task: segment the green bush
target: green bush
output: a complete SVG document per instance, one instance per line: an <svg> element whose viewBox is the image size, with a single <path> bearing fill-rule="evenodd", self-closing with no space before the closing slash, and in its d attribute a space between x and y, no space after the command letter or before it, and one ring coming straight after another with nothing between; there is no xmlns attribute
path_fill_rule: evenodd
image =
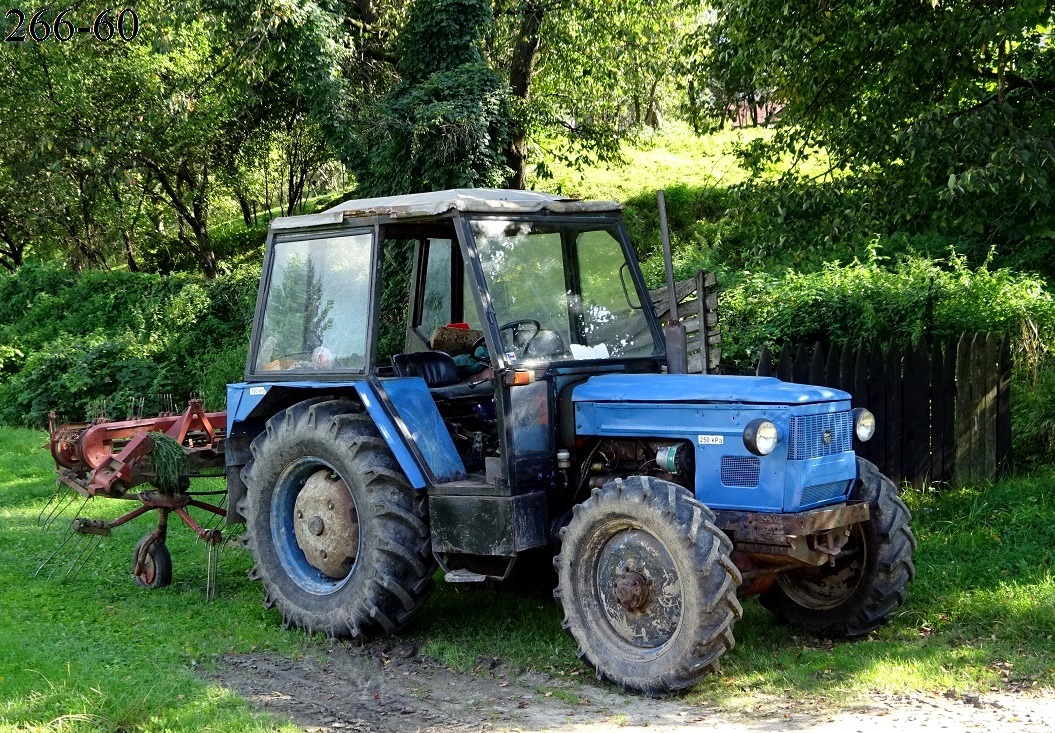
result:
<svg viewBox="0 0 1055 733"><path fill-rule="evenodd" d="M1012 384L1012 438L1015 460L1019 465L1040 464L1055 465L1055 359L1049 356L1033 371L1021 369Z"/></svg>
<svg viewBox="0 0 1055 733"><path fill-rule="evenodd" d="M1030 362L1045 353L1055 353L1055 301L1042 282L1030 276L987 267L969 268L964 258L952 254L942 261L910 254L888 261L881 257L878 239L873 245L870 258L845 264L829 263L816 272L786 271L782 274L748 273L723 289L721 297L723 360L742 367L753 366L764 346L774 350L785 343L808 343L819 341L915 340L923 335L955 336L965 331L1009 331L1017 343L1017 357Z"/></svg>
<svg viewBox="0 0 1055 733"><path fill-rule="evenodd" d="M147 398L146 411L154 409L153 396L171 394L177 406L192 396L201 395L213 409L223 409L225 383L241 378L260 269L249 266L213 281L187 274L166 276L121 272L89 272L80 275L54 267L31 265L0 277L0 391L0 422L41 428L52 409L72 420L84 419L100 409L104 399L112 416L125 416L133 399Z"/></svg>

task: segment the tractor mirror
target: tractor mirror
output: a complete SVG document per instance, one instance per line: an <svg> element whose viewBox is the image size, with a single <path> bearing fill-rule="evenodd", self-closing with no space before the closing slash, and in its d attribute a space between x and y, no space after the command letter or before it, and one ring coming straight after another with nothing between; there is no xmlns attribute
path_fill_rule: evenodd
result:
<svg viewBox="0 0 1055 733"><path fill-rule="evenodd" d="M643 307L636 295L636 291L631 280L628 287L627 278L629 271L628 264L624 262L620 267L619 272L620 280L627 305L632 309L640 311Z"/></svg>

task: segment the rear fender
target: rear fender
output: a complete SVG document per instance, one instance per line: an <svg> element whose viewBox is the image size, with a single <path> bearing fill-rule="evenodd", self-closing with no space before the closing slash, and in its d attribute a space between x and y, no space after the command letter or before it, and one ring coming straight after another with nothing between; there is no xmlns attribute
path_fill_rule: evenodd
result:
<svg viewBox="0 0 1055 733"><path fill-rule="evenodd" d="M299 401L323 394L352 399L362 404L374 422L410 483L417 490L432 484L463 479L467 475L449 433L423 380L419 378L404 378L380 380L371 378L364 380L320 383L300 382L228 384L228 442L254 437L262 431L269 416ZM228 454L227 466L239 465L241 453L236 451Z"/></svg>

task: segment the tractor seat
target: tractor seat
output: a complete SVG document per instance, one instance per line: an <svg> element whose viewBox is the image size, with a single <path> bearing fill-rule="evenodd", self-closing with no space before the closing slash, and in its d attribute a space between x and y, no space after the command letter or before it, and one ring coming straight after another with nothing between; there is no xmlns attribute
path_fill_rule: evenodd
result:
<svg viewBox="0 0 1055 733"><path fill-rule="evenodd" d="M423 351L392 355L392 364L398 377L421 377L435 397L446 399L480 398L489 396L490 392L487 381L473 385L461 381L457 366L452 356L442 351Z"/></svg>

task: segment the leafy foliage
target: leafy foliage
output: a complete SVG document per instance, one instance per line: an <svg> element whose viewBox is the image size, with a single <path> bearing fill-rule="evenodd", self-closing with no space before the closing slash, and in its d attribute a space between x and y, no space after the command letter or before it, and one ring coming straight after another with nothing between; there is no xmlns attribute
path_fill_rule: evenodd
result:
<svg viewBox="0 0 1055 733"><path fill-rule="evenodd" d="M713 21L702 28L696 79L762 90L783 105L770 153L789 152L800 157L821 145L835 175L850 173L862 201L846 218L874 230L955 231L979 234L1005 254L1017 255L1042 268L1047 267L1054 227L1051 171L1055 164L1055 97L1051 94L1055 55L1049 38L1053 24L1053 4L1039 1L992 5L952 0L928 3L860 0L837 4L788 3L781 0L717 1ZM713 115L722 112L723 96L717 93L704 107Z"/></svg>
<svg viewBox="0 0 1055 733"><path fill-rule="evenodd" d="M362 115L348 150L348 161L356 174L361 193L371 196L464 187L496 187L508 177L502 153L515 123L509 88L484 62L480 46L492 19L487 0L416 0L408 5L408 20L398 40L400 80L382 101Z"/></svg>
<svg viewBox="0 0 1055 733"><path fill-rule="evenodd" d="M224 404L226 383L239 380L243 369L258 276L251 268L213 281L187 275L161 276L144 274L91 272L80 275L59 269L29 265L0 278L0 353L12 354L0 375L0 422L41 427L52 409L75 421L101 409L104 399L110 412L123 418L134 400L169 393L179 402L197 393L217 408Z"/></svg>

